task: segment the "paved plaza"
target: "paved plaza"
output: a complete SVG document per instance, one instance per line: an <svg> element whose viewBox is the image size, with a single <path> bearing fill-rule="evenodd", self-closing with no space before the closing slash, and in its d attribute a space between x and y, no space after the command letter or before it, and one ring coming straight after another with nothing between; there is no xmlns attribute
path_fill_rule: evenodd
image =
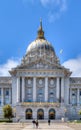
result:
<svg viewBox="0 0 81 130"><path fill-rule="evenodd" d="M71 123L51 123L50 127L47 123L39 123L39 127L37 128L33 128L33 127L32 123L0 123L0 130L38 130L36 129L41 130L81 130L81 124Z"/></svg>

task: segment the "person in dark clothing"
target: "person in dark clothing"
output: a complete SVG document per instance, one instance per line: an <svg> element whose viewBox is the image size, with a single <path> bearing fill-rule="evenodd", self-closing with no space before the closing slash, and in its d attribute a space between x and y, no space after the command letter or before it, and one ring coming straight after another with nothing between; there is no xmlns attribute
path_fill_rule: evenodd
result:
<svg viewBox="0 0 81 130"><path fill-rule="evenodd" d="M38 124L38 120L36 120L36 128L38 128L39 122Z"/></svg>
<svg viewBox="0 0 81 130"><path fill-rule="evenodd" d="M48 121L48 125L50 125L50 118Z"/></svg>
<svg viewBox="0 0 81 130"><path fill-rule="evenodd" d="M32 121L33 125L33 128L35 128L36 121L34 120Z"/></svg>

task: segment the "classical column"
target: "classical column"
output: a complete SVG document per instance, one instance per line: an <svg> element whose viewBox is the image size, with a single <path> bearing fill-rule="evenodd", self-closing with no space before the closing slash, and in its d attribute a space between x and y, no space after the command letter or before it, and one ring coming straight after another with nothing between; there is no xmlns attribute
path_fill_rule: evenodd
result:
<svg viewBox="0 0 81 130"><path fill-rule="evenodd" d="M65 88L66 87L65 91L66 93L66 98L64 99L66 99L65 103L68 104L69 104L69 97L70 97L69 93L70 95L69 90L69 78L66 78L65 86L66 84Z"/></svg>
<svg viewBox="0 0 81 130"><path fill-rule="evenodd" d="M70 88L70 104L72 104L72 88Z"/></svg>
<svg viewBox="0 0 81 130"><path fill-rule="evenodd" d="M48 102L48 77L45 77L45 102Z"/></svg>
<svg viewBox="0 0 81 130"><path fill-rule="evenodd" d="M4 103L4 88L1 88L1 104L3 107Z"/></svg>
<svg viewBox="0 0 81 130"><path fill-rule="evenodd" d="M36 102L36 77L33 77L33 102Z"/></svg>
<svg viewBox="0 0 81 130"><path fill-rule="evenodd" d="M12 97L11 92L11 88L9 88L9 102L11 105L11 95Z"/></svg>
<svg viewBox="0 0 81 130"><path fill-rule="evenodd" d="M20 102L20 77L18 77L17 80L17 102Z"/></svg>
<svg viewBox="0 0 81 130"><path fill-rule="evenodd" d="M59 83L59 77L57 77L57 81L56 90L56 96L58 103L59 101L59 86L60 88Z"/></svg>
<svg viewBox="0 0 81 130"><path fill-rule="evenodd" d="M25 100L25 77L22 77L22 102L26 101Z"/></svg>
<svg viewBox="0 0 81 130"><path fill-rule="evenodd" d="M77 105L79 105L80 104L79 99L79 88L77 88Z"/></svg>
<svg viewBox="0 0 81 130"><path fill-rule="evenodd" d="M64 78L62 76L61 81L61 103L64 103Z"/></svg>

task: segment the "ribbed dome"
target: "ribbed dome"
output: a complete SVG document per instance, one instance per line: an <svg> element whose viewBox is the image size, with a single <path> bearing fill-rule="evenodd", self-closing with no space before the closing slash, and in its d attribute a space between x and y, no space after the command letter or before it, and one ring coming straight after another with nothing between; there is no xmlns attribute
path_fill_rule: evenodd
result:
<svg viewBox="0 0 81 130"><path fill-rule="evenodd" d="M47 41L44 36L44 32L42 26L42 22L40 22L40 27L39 27L36 40L35 40L29 44L28 49L27 47L26 53L22 60L22 65L25 65L34 63L35 65L39 60L40 65L41 64L45 61L49 62L55 65L60 63L59 62L59 61L55 53L55 51L53 47L50 42ZM40 64L40 61L43 61L41 62Z"/></svg>
<svg viewBox="0 0 81 130"><path fill-rule="evenodd" d="M40 27L39 27L36 40L35 40L32 42L31 42L26 51L26 54L28 54L28 53L33 51L34 49L36 51L40 49L48 51L50 51L54 52L55 55L54 47L53 49L52 45L45 39L44 34L44 32L42 26L42 21L40 21Z"/></svg>
<svg viewBox="0 0 81 130"><path fill-rule="evenodd" d="M44 49L48 51L49 51L49 50L54 52L55 54L54 49L52 46L47 40L43 39L37 39L31 43L30 44L27 49L26 52L27 55L28 53L34 51L32 50Z"/></svg>

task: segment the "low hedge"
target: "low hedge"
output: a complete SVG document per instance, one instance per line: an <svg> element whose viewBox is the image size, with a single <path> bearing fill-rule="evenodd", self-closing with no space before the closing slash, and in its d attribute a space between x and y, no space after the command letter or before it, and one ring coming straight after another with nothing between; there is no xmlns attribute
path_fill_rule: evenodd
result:
<svg viewBox="0 0 81 130"><path fill-rule="evenodd" d="M0 122L6 122L10 123L14 121L6 119L5 119L0 119Z"/></svg>

